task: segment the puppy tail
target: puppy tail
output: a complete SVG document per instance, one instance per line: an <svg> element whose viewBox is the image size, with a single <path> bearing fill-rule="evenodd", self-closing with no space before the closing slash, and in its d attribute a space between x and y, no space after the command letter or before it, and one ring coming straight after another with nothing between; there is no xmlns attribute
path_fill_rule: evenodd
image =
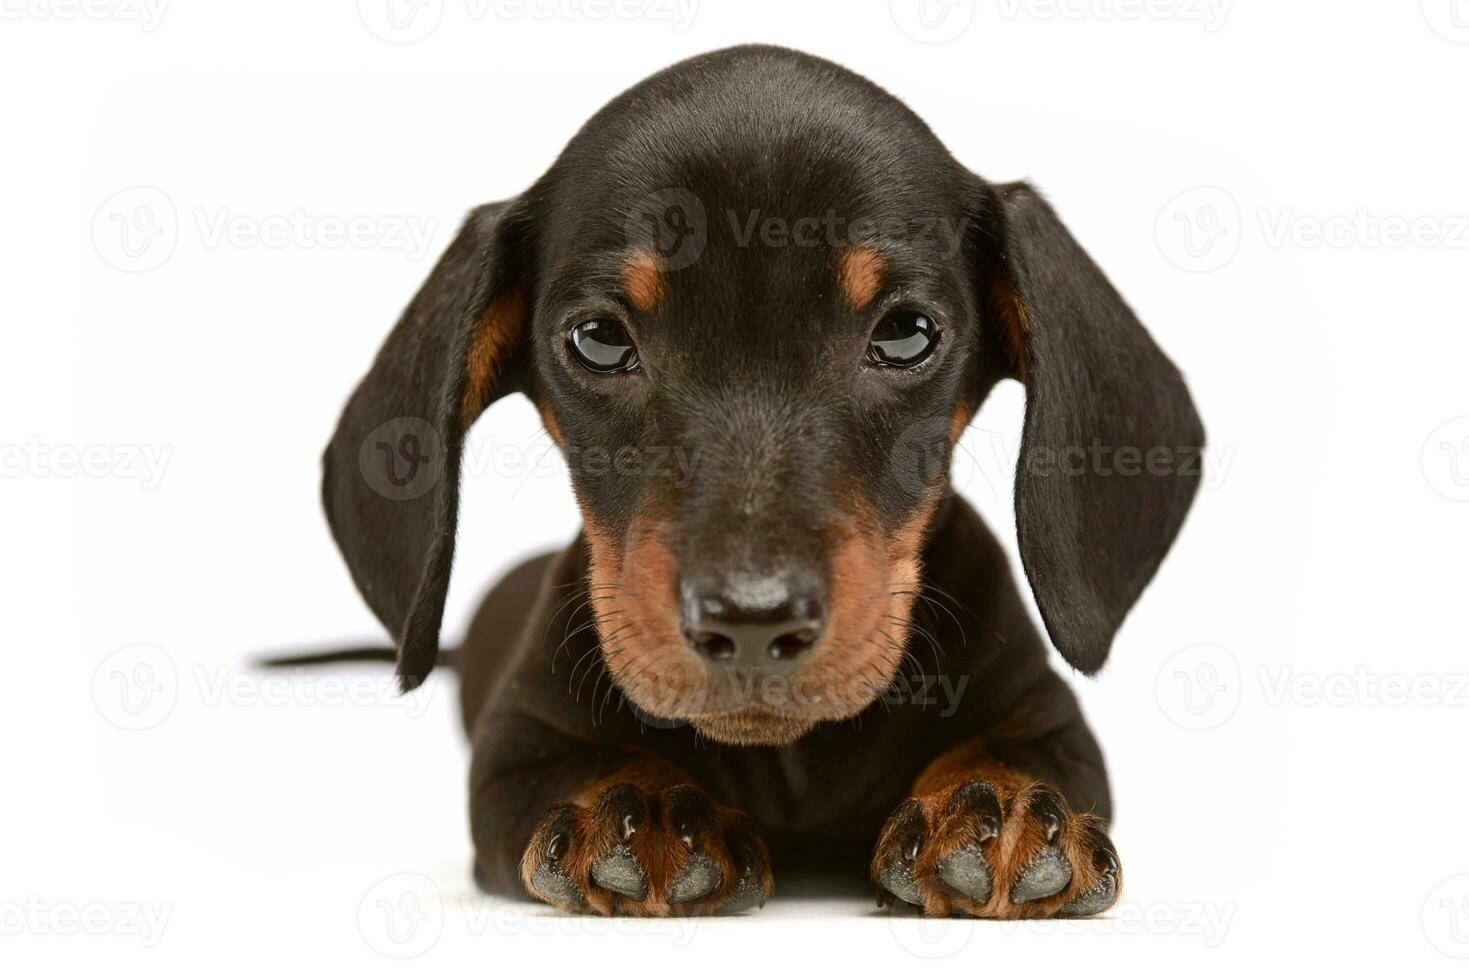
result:
<svg viewBox="0 0 1469 980"><path fill-rule="evenodd" d="M395 663L397 655L395 648L382 646L349 648L311 653L265 657L256 659L254 664L259 668L270 668L312 666L340 663L380 662ZM440 666L447 665L447 661L441 651L438 660Z"/></svg>

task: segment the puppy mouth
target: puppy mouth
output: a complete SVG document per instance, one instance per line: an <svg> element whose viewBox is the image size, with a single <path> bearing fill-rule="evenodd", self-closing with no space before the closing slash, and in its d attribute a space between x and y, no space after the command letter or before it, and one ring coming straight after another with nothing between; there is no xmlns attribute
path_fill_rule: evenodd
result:
<svg viewBox="0 0 1469 980"><path fill-rule="evenodd" d="M875 668L859 674L845 669L833 650L815 670L788 675L772 675L754 671L711 670L687 656L663 659L654 673L638 675L614 670L614 681L647 721L672 725L689 724L705 737L727 744L785 745L824 722L850 718L883 695L893 681L889 672Z"/></svg>
<svg viewBox="0 0 1469 980"><path fill-rule="evenodd" d="M737 708L695 716L689 722L701 736L725 744L755 746L779 746L791 744L814 727L821 719L791 714L756 703Z"/></svg>
<svg viewBox="0 0 1469 980"><path fill-rule="evenodd" d="M648 721L690 725L711 741L740 745L785 745L822 723L852 718L881 698L894 680L904 653L912 606L920 578L916 552L922 527L929 515L925 512L897 534L880 533L874 521L845 520L832 526L831 597L824 637L800 656L801 662L735 664L693 646L680 626L677 563L667 542L673 538L667 521L644 518L617 540L588 522L590 598L604 660L616 688Z"/></svg>

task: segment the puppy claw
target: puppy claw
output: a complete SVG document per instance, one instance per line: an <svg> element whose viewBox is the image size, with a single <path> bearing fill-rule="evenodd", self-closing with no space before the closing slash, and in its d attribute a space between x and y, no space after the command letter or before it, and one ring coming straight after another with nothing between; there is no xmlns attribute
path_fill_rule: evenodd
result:
<svg viewBox="0 0 1469 980"><path fill-rule="evenodd" d="M1092 916L1114 905L1123 888L1120 862L1102 820L1092 813L1071 811L1059 789L1035 782L1018 787L973 780L957 786L910 798L893 810L875 846L871 874L879 889L879 905L903 900L929 916L967 916L1002 919ZM1068 855L1091 854L1090 861L1074 866Z"/></svg>
<svg viewBox="0 0 1469 980"><path fill-rule="evenodd" d="M1053 846L1047 846L1028 862L1017 875L1011 890L1010 901L1017 904L1051 897L1063 890L1071 881L1072 867L1060 850Z"/></svg>
<svg viewBox="0 0 1469 980"><path fill-rule="evenodd" d="M551 807L542 818L521 858L521 879L533 896L571 912L664 916L738 912L763 904L771 888L768 852L753 821L742 812L718 806L699 788L687 783L659 791L646 791L628 783L608 787L588 807L566 802Z"/></svg>
<svg viewBox="0 0 1469 980"><path fill-rule="evenodd" d="M975 780L962 786L951 795L947 808L950 821L963 823L972 827L971 834L976 843L982 843L999 835L1001 828L1001 808L993 787L982 781Z"/></svg>

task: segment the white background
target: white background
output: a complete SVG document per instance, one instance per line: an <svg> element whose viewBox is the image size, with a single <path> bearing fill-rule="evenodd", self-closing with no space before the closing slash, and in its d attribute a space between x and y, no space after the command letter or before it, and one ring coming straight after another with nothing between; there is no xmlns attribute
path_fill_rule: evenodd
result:
<svg viewBox="0 0 1469 980"><path fill-rule="evenodd" d="M0 833L0 969L13 976L92 970L173 978L209 971L505 977L580 969L661 976L904 975L940 968L1230 976L1291 961L1413 976L1461 972L1469 955L1469 838L1465 834L1465 547L1469 542L1469 334L1466 328L1469 3L1227 0L964 0L834 2L625 0L615 11L558 0L495 7L469 0L406 2L394 29L383 0L326 4L1 0L3 351L0 368L5 683L0 685L4 794ZM620 89L682 56L751 39L784 43L840 60L908 100L961 160L993 179L1034 179L1186 372L1211 436L1211 474L1182 536L1097 680L1075 679L1113 770L1127 891L1111 917L1075 924L924 923L877 912L869 901L781 894L759 915L700 923L575 920L473 894L454 680L440 675L416 699L396 700L380 670L343 696L344 671L269 685L247 666L252 653L380 638L331 543L317 504L318 457L343 400L467 208L528 186L586 117ZM577 520L560 464L527 403L498 404L478 427L445 637L455 639L484 586L515 559L568 540ZM955 477L1014 551L1008 493L1024 391L1007 384L967 435ZM329 237L351 221L354 242Z"/></svg>

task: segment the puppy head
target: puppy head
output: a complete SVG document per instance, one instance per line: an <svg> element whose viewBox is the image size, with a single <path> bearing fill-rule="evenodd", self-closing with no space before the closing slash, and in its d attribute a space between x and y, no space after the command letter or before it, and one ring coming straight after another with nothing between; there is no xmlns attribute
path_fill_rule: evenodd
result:
<svg viewBox="0 0 1469 980"><path fill-rule="evenodd" d="M1202 443L1197 421L1178 374L1045 204L1026 187L994 187L960 167L919 119L877 87L828 63L779 49L744 48L708 55L658 74L612 102L575 137L549 172L521 198L476 210L403 317L348 406L327 456L325 495L331 523L364 596L400 642L399 675L410 688L432 668L452 555L460 446L467 428L492 400L517 389L535 400L568 461L588 532L591 596L608 671L633 704L660 718L688 720L710 738L730 743L785 744L821 721L856 715L889 686L903 656L924 541L956 438L996 379L1019 376L1030 388L1016 496L1022 553L1045 620L1060 651L1084 671L1100 668L1116 628L1171 542L1195 487L1188 475L1028 467L1026 454L1086 445L1187 447ZM410 434L439 468L425 493L396 495L374 485L364 448L385 435L390 448Z"/></svg>

